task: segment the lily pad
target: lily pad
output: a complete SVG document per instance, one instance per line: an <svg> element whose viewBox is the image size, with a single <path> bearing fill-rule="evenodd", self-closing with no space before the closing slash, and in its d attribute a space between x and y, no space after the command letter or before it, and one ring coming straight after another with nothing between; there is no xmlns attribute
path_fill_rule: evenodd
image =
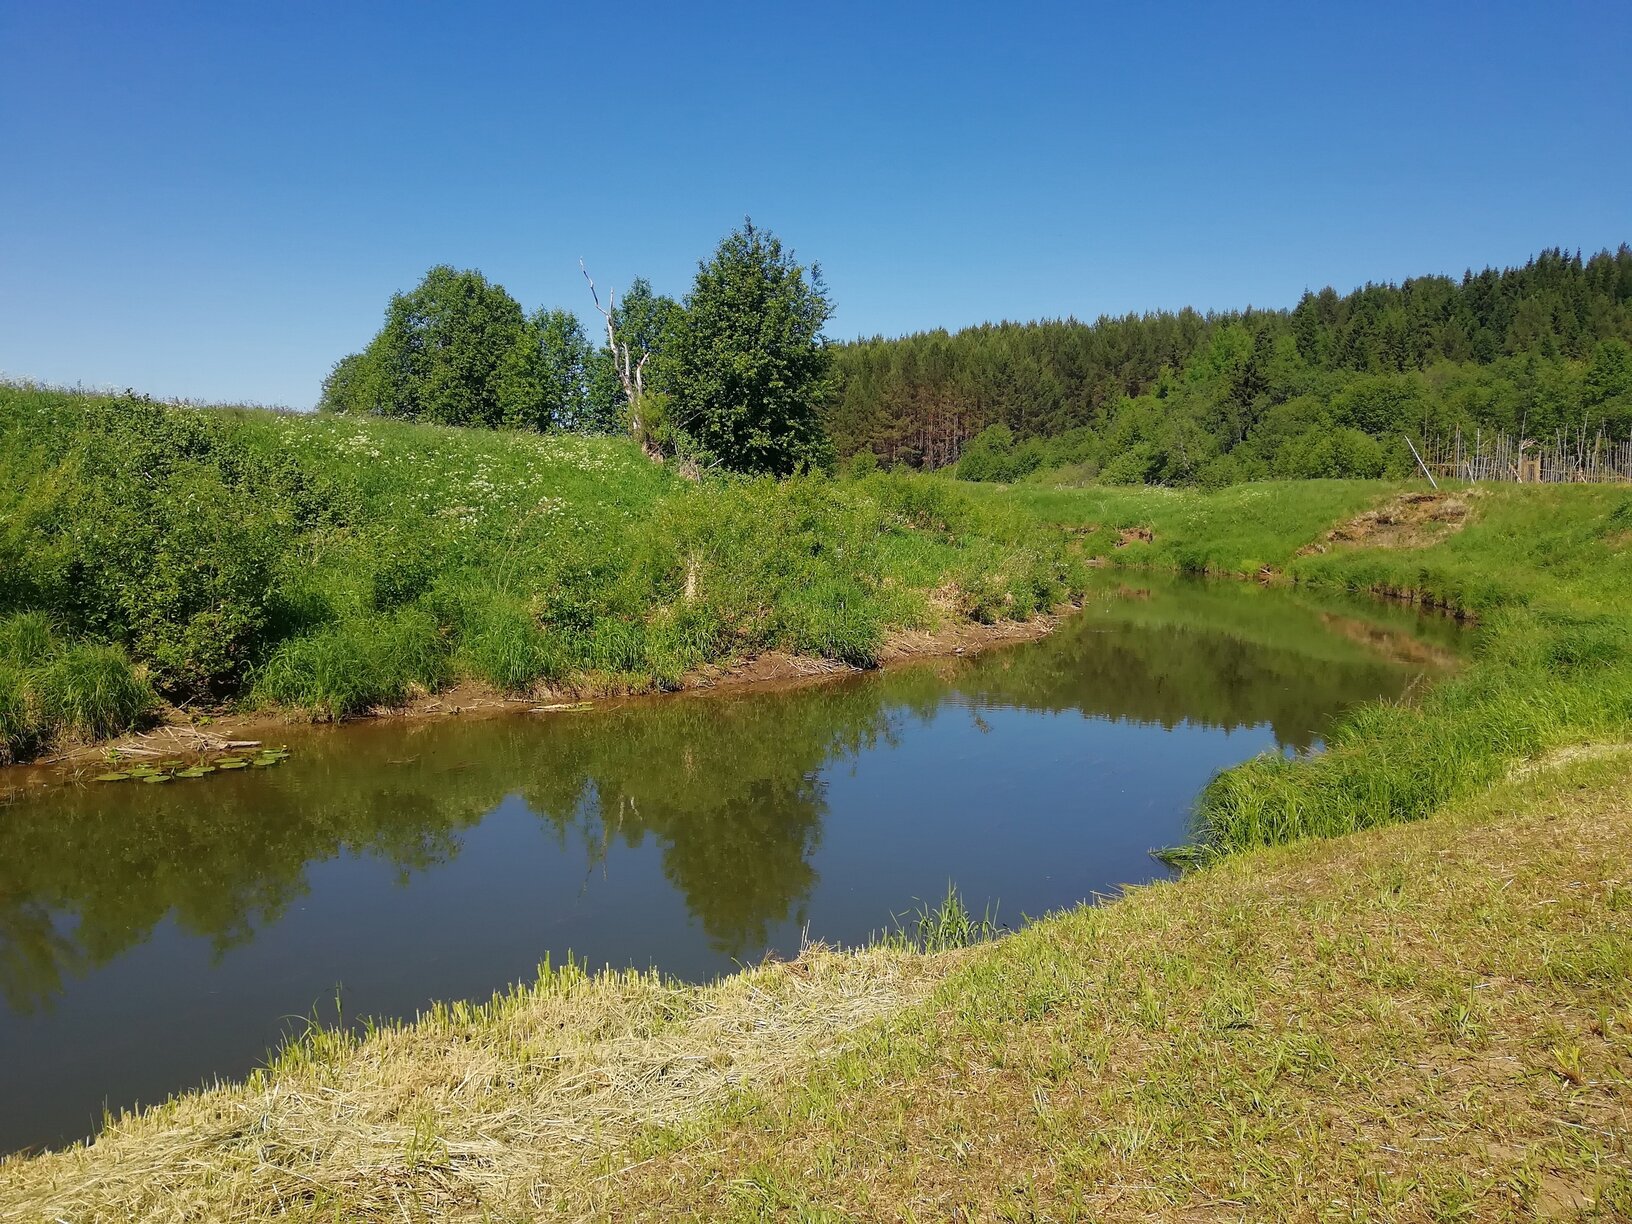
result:
<svg viewBox="0 0 1632 1224"><path fill-rule="evenodd" d="M96 776L95 781L102 782L111 782L127 780L133 776L130 772L111 772Z"/></svg>
<svg viewBox="0 0 1632 1224"><path fill-rule="evenodd" d="M167 783L172 780L171 775L159 773L154 773L143 777L142 781L149 783Z"/></svg>
<svg viewBox="0 0 1632 1224"><path fill-rule="evenodd" d="M241 769L247 767L248 762L240 759L220 759L215 764L217 769L228 770Z"/></svg>

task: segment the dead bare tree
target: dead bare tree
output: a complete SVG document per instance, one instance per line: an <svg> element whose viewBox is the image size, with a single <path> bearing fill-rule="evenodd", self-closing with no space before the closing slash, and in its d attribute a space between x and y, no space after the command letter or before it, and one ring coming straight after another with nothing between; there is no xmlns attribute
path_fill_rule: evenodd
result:
<svg viewBox="0 0 1632 1224"><path fill-rule="evenodd" d="M588 285L596 308L605 320L608 348L613 358L614 367L628 403L630 432L653 462L663 462L662 452L648 434L642 412L644 389L643 372L651 353L643 351L637 361L633 360L629 345L618 337L615 324L615 291L610 291L607 303L603 308L594 282L581 258L580 267Z"/></svg>

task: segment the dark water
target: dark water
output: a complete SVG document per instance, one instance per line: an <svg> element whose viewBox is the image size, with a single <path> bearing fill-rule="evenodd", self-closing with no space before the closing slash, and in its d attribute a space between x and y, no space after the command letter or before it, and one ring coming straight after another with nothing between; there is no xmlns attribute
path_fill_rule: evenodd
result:
<svg viewBox="0 0 1632 1224"><path fill-rule="evenodd" d="M659 968L702 979L774 950L794 954L802 936L854 943L954 880L974 910L993 903L1007 924L1165 873L1147 851L1186 840L1191 802L1213 772L1264 750L1308 751L1338 710L1417 682L1451 630L1384 609L1318 603L1242 585L1174 585L1137 595L1106 595L1044 642L788 690L657 698L580 713L416 725L377 723L299 735L287 765L158 786L107 783L20 798L0 811L0 1150L82 1137L102 1113L250 1069L301 1016L365 1015L405 1017L435 998L480 997L532 973L543 957Z"/></svg>

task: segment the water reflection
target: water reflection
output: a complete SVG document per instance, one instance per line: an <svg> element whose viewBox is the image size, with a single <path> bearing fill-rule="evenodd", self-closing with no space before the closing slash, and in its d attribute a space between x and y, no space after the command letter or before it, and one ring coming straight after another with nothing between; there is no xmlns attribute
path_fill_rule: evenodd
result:
<svg viewBox="0 0 1632 1224"><path fill-rule="evenodd" d="M633 701L591 713L407 726L388 722L304 734L287 766L164 786L100 785L22 798L0 812L0 1047L13 1052L0 1074L0 1100L67 1092L70 1106L9 1106L0 1120L0 1147L68 1134L104 1095L116 1103L252 1063L285 1014L305 1011L336 982L380 981L361 1009L400 1014L428 998L498 988L562 945L617 961L706 974L786 941L811 918L817 937L857 939L913 896L912 862L932 843L937 867L967 885L998 862L1010 863L1008 912L1035 911L1159 869L1141 851L1182 837L1184 812L1206 772L1268 746L1307 751L1335 712L1358 700L1402 692L1453 636L1406 613L1321 603L1223 583L1110 592L1042 643L799 688ZM162 1037L144 1037L137 1061L150 1077L132 1088L78 1057L140 995ZM450 952L437 969L426 946L445 932ZM1093 864L1093 845L1134 846ZM1054 855L1070 851L1081 869L1063 873ZM49 1071L19 1067L31 1049Z"/></svg>

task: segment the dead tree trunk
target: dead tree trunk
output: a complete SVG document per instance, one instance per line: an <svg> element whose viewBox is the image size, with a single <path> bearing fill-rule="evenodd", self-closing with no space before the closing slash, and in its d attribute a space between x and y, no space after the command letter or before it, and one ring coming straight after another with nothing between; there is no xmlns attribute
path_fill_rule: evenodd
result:
<svg viewBox="0 0 1632 1224"><path fill-rule="evenodd" d="M615 291L610 292L606 307L601 305L594 282L581 258L580 267L588 285L596 308L605 320L608 348L612 356L615 370L628 404L630 433L653 462L661 463L664 459L661 450L647 432L643 411L644 382L643 374L650 352L642 352L637 362L633 360L628 344L618 338L614 321Z"/></svg>

